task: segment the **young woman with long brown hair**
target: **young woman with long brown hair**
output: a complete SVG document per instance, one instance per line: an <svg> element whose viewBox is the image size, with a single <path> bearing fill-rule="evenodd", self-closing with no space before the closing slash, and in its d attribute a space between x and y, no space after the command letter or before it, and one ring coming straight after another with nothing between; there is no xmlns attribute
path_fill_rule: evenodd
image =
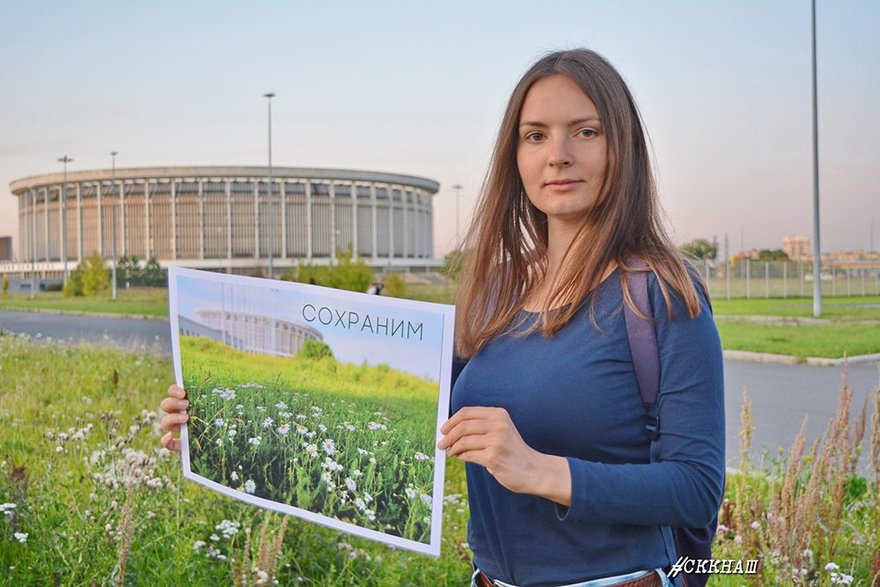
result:
<svg viewBox="0 0 880 587"><path fill-rule="evenodd" d="M466 462L470 513L468 540L474 554L474 585L562 586L667 585L672 581L663 573L678 560L672 529L705 526L717 514L723 491L724 459L723 375L720 344L703 283L685 264L663 230L644 129L638 109L623 79L611 64L595 52L581 49L548 54L533 65L515 87L504 115L487 178L463 250L468 252L457 302L456 350L467 363L453 385L451 418L443 425L439 447ZM659 354L659 435L652 441L645 433L645 408L640 399L624 314L625 303L640 319L652 320ZM638 272L646 273L650 313L635 306L629 285Z"/></svg>

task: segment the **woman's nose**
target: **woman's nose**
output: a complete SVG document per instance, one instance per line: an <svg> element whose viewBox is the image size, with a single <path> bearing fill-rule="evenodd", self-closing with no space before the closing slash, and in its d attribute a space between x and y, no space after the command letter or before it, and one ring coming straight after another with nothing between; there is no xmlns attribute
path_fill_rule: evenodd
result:
<svg viewBox="0 0 880 587"><path fill-rule="evenodd" d="M549 165L559 167L566 167L572 165L572 160L568 144L565 139L551 140L550 147L551 149L548 161Z"/></svg>

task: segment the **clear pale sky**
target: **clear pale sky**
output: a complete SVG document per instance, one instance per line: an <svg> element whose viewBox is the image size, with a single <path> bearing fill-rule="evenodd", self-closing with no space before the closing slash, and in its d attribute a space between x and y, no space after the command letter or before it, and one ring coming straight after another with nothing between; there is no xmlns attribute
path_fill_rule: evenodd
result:
<svg viewBox="0 0 880 587"><path fill-rule="evenodd" d="M62 170L58 157L71 156L70 170L110 168L110 151L118 151L117 166L265 164L267 159L266 92L273 91L273 163L277 166L307 166L363 169L421 175L442 183L434 202L435 255L450 249L456 232L454 183L462 184L460 228L466 227L475 191L479 190L507 95L527 66L547 50L583 46L602 52L620 69L637 97L653 142L662 200L676 241L729 236L731 248L781 248L783 236L812 233L810 0L750 1L644 1L326 2L53 2L37 1L0 4L0 72L0 235L13 235L17 252L17 203L7 187L12 179ZM869 0L818 0L819 84L822 250L870 248L873 219L874 249L880 249L880 51L880 2Z"/></svg>

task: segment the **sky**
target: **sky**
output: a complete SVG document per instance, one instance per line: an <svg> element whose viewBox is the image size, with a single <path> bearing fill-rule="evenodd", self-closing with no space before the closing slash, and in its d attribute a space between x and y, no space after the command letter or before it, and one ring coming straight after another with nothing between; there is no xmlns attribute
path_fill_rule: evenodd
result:
<svg viewBox="0 0 880 587"><path fill-rule="evenodd" d="M15 179L63 170L58 157L71 156L70 170L110 168L112 151L118 151L117 167L181 165L265 165L267 160L267 101L262 94L273 91L273 165L359 169L419 175L441 182L434 203L435 256L443 256L466 230L510 90L529 65L547 51L584 46L608 56L631 85L650 134L662 203L674 242L717 238L722 257L727 236L730 252L753 248L781 248L783 236L812 235L813 211L810 0L656 1L646 0L375 2L195 1L57 2L39 1L0 3L0 67L4 88L0 95L0 235L12 235L18 251L17 202L7 187ZM880 2L869 0L817 0L821 244L823 251L880 248L880 34ZM454 184L462 185L457 216Z"/></svg>

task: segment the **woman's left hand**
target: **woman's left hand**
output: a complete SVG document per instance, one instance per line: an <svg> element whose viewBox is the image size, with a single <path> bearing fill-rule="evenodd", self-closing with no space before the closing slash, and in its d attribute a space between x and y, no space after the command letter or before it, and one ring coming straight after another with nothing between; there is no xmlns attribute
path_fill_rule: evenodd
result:
<svg viewBox="0 0 880 587"><path fill-rule="evenodd" d="M438 444L438 448L447 451L448 456L456 456L464 461L482 465L500 483L513 492L539 495L565 505L570 502L571 480L567 461L563 458L538 452L525 443L505 408L465 407L460 410L440 428L445 435Z"/></svg>

